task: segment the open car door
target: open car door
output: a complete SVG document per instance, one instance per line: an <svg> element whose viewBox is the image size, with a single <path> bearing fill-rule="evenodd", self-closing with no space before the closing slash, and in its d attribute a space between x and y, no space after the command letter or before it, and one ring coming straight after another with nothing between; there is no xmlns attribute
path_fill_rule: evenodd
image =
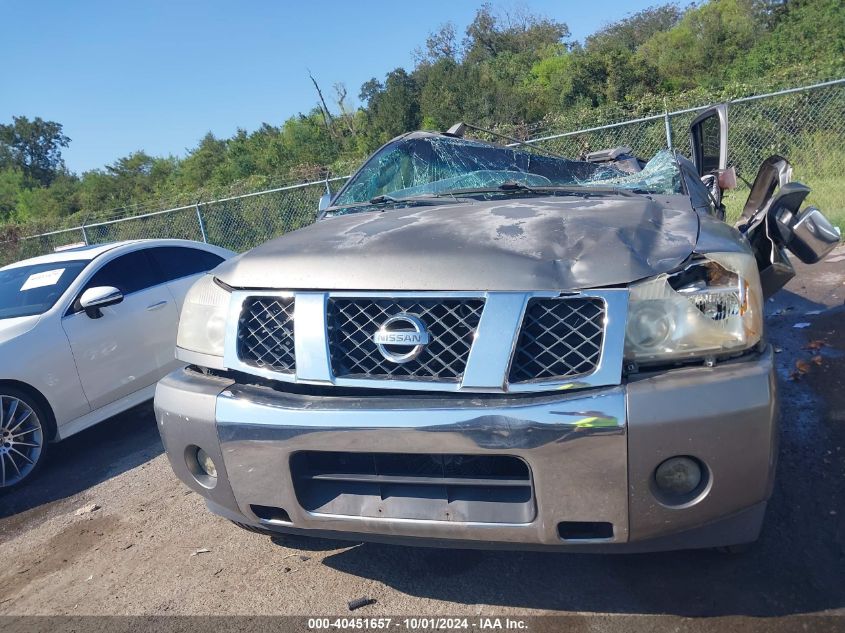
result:
<svg viewBox="0 0 845 633"><path fill-rule="evenodd" d="M791 182L792 166L785 158L775 155L765 160L760 167L736 227L748 240L754 252L760 273L764 296L769 297L780 289L796 274L786 254L787 249L805 263L816 263L826 256L839 242L840 233L816 207L800 208L810 191L809 187L797 182ZM693 161L704 184L710 188L716 202L721 206L723 174L727 171L728 133L727 105L720 105L704 111L690 125L690 136Z"/></svg>
<svg viewBox="0 0 845 633"><path fill-rule="evenodd" d="M728 148L728 128L727 105L724 104L707 109L695 118L690 126L692 158L700 177L716 176L727 168Z"/></svg>

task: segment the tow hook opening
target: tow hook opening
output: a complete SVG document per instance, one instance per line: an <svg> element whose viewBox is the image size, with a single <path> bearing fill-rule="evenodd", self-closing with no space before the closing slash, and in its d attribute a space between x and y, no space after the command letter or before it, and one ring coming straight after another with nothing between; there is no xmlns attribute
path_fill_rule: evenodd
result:
<svg viewBox="0 0 845 633"><path fill-rule="evenodd" d="M558 523L558 533L561 539L568 541L589 540L608 540L613 538L613 524L608 522L594 522L572 521L567 521Z"/></svg>
<svg viewBox="0 0 845 633"><path fill-rule="evenodd" d="M288 514L283 508L277 507L251 504L250 509L256 517L262 521L274 523L286 523L291 524L292 522Z"/></svg>

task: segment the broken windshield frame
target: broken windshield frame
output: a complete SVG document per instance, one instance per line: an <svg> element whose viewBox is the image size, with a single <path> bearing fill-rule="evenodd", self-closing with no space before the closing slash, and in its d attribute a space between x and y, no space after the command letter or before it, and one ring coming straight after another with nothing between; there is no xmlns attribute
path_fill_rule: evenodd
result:
<svg viewBox="0 0 845 633"><path fill-rule="evenodd" d="M681 175L674 154L662 150L637 173L628 173L607 165L534 154L523 150L465 139L427 133L413 133L390 142L376 152L346 184L326 211L329 216L361 211L373 206L429 204L434 200L447 201L449 196L470 195L484 190L496 194L547 195L556 189L561 192L566 189L591 190L625 190L632 193L682 194Z"/></svg>

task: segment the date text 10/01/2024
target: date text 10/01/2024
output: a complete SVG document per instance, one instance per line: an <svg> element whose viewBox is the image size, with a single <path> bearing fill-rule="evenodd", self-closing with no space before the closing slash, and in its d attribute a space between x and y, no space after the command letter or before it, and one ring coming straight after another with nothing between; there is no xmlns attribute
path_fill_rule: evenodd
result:
<svg viewBox="0 0 845 633"><path fill-rule="evenodd" d="M394 628L402 628L406 630L467 630L471 629L486 630L528 630L528 623L522 619L491 617L482 617L477 619L428 617L395 619L391 618L377 617L375 618L309 618L307 622L307 630L326 630L330 629L351 630L382 630Z"/></svg>

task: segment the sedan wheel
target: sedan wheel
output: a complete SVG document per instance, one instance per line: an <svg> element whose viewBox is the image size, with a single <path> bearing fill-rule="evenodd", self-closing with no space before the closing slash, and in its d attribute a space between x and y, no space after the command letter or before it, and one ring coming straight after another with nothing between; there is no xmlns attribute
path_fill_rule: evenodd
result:
<svg viewBox="0 0 845 633"><path fill-rule="evenodd" d="M8 393L0 393L0 489L9 488L18 484L30 476L40 464L44 455L45 437L43 422L37 411L37 406L27 401L22 395Z"/></svg>

